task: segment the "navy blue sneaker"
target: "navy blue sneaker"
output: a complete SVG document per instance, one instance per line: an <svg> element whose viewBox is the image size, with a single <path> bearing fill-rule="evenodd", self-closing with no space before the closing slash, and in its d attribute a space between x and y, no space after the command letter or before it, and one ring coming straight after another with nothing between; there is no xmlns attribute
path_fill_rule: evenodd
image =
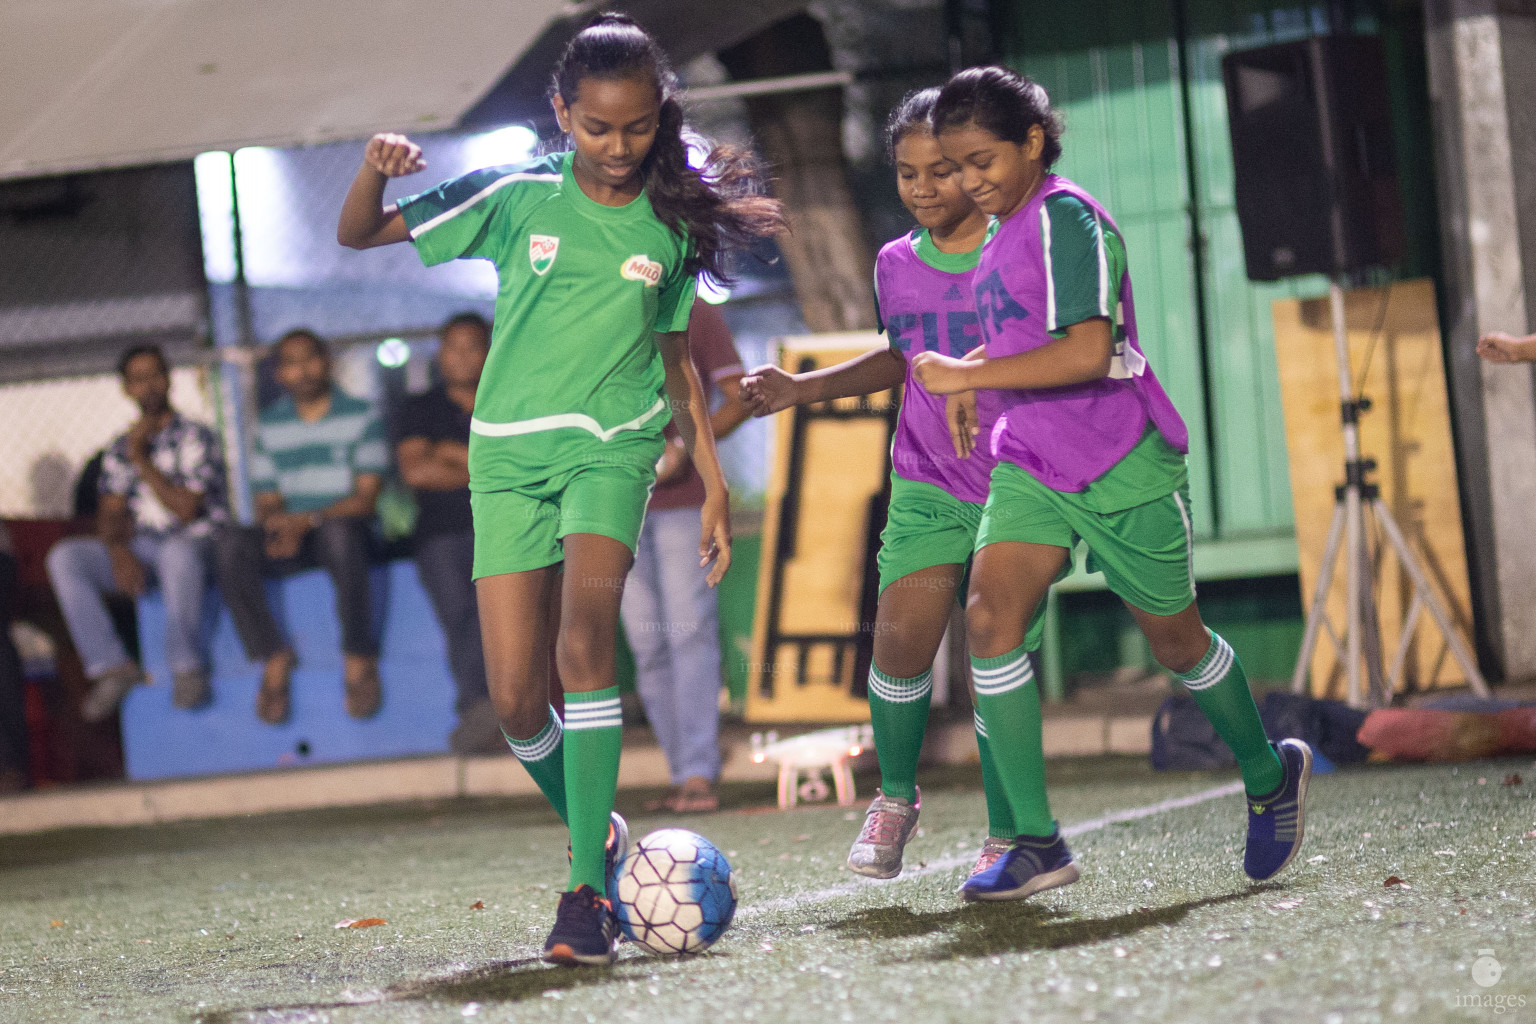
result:
<svg viewBox="0 0 1536 1024"><path fill-rule="evenodd" d="M1080 873L1058 829L1048 838L1019 835L1010 847L989 867L970 876L958 891L964 901L1002 901L1023 899L1042 891L1066 885L1078 880Z"/></svg>
<svg viewBox="0 0 1536 1024"><path fill-rule="evenodd" d="M544 946L543 959L548 962L572 966L608 966L615 960L619 933L618 923L609 900L598 896L590 885L582 884L572 891L562 893L557 911L556 923Z"/></svg>
<svg viewBox="0 0 1536 1024"><path fill-rule="evenodd" d="M1261 798L1248 797L1248 827L1244 863L1245 873L1255 881L1263 881L1273 877L1289 864L1299 850L1303 840L1305 803L1313 759L1312 751L1306 743L1298 739L1285 739L1274 745L1285 772L1284 781L1274 793Z"/></svg>

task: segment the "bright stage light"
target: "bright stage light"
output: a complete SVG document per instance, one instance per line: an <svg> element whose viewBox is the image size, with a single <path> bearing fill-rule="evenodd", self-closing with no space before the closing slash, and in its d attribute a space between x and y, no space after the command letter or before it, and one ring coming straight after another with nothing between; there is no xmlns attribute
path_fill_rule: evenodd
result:
<svg viewBox="0 0 1536 1024"><path fill-rule="evenodd" d="M536 152L539 142L537 134L526 125L513 125L468 137L462 141L462 151L465 163L474 168L518 163L530 159Z"/></svg>
<svg viewBox="0 0 1536 1024"><path fill-rule="evenodd" d="M409 360L411 353L410 345L400 338L387 338L378 345L376 352L376 357L379 363L386 368L395 369L405 365Z"/></svg>
<svg viewBox="0 0 1536 1024"><path fill-rule="evenodd" d="M233 188L231 155L227 152L216 151L200 154L194 160L194 174L201 229L206 279L214 283L228 283L234 280L236 269L236 258L233 215Z"/></svg>
<svg viewBox="0 0 1536 1024"><path fill-rule="evenodd" d="M731 289L721 283L708 273L701 273L698 278L697 285L697 295L708 303L717 305L725 303L732 295Z"/></svg>

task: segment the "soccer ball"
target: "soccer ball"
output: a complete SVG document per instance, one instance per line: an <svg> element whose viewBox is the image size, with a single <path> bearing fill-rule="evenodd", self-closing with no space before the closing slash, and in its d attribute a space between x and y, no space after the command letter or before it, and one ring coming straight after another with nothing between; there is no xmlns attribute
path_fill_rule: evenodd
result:
<svg viewBox="0 0 1536 1024"><path fill-rule="evenodd" d="M705 838L687 829L667 828L651 832L639 840L617 868L615 911L624 936L646 951L659 955L699 954L719 939L731 923L737 904L736 883L724 854Z"/></svg>

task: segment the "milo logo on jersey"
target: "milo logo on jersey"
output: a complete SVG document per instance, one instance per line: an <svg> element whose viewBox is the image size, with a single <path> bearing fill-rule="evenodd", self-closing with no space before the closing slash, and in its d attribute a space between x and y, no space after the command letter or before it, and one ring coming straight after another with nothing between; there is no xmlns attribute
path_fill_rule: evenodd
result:
<svg viewBox="0 0 1536 1024"><path fill-rule="evenodd" d="M653 287L658 286L662 278L663 268L661 264L651 260L645 254L637 254L628 258L621 267L621 277L627 280L643 282L646 287Z"/></svg>
<svg viewBox="0 0 1536 1024"><path fill-rule="evenodd" d="M542 276L547 273L554 263L560 243L560 237L537 234L531 234L529 241L529 258L532 269L536 275Z"/></svg>

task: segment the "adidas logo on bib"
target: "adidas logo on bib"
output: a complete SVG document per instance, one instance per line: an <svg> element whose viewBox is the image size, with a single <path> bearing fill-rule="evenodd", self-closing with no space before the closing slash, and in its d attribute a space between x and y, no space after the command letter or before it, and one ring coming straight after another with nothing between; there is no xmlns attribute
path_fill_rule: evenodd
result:
<svg viewBox="0 0 1536 1024"><path fill-rule="evenodd" d="M621 267L621 275L624 279L643 282L647 288L659 285L663 269L660 263L650 260L647 255L637 254L628 258Z"/></svg>

